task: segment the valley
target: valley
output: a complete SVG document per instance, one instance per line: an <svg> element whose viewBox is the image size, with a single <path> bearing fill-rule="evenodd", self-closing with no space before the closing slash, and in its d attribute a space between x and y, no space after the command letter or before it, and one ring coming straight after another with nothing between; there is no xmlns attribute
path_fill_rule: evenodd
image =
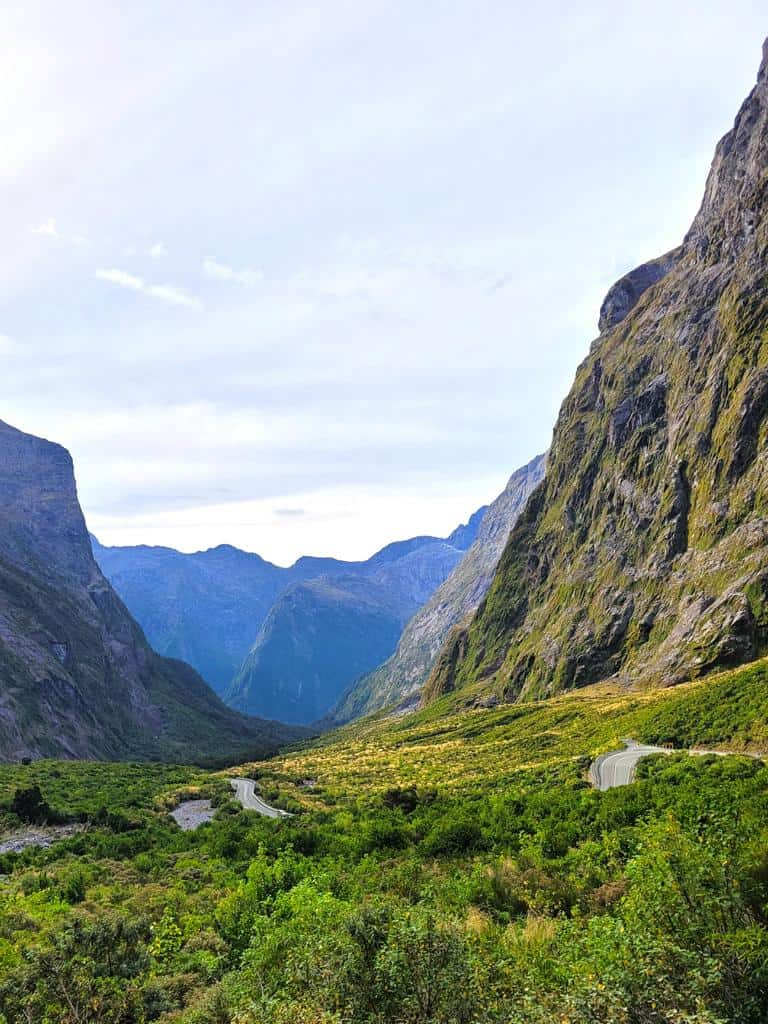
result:
<svg viewBox="0 0 768 1024"><path fill-rule="evenodd" d="M188 555L168 546L104 546L88 530L68 449L0 421L0 1024L763 1024L768 1018L768 39L755 83L716 150L700 207L681 244L621 275L600 305L597 330L560 408L548 450L513 471L502 493L445 536L418 535L388 544L364 561L304 556L284 568L227 543ZM249 413L227 419L227 455L254 492L243 502L274 533L306 516L299 504L260 505L268 430ZM374 315L376 288L353 273L320 288L322 299L299 307L331 315L349 292L363 321L403 325L410 318ZM96 280L202 318L207 306L191 292L102 268ZM262 296L272 284L264 274L205 260L207 280ZM310 450L311 475L337 432L309 438L301 415L283 419ZM207 507L228 516L231 478L225 465ZM451 407L470 444L481 409ZM525 387L489 394L483 367L484 403L522 401ZM176 497L135 493L135 510L165 500L174 515ZM34 233L79 251L49 221ZM299 489L278 444L281 487ZM486 300L514 282L480 278ZM360 345L378 373L393 360L387 343L384 359ZM209 438L201 427L199 472L208 472ZM353 521L339 490L331 517ZM422 416L431 400L420 391L413 404ZM126 470L117 444L113 482ZM190 494L178 522L190 526ZM148 258L169 255L158 241Z"/></svg>

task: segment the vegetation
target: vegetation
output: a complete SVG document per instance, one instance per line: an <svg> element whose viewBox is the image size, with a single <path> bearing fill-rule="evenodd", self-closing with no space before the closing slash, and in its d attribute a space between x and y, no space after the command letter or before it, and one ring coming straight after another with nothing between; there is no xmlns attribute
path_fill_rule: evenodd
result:
<svg viewBox="0 0 768 1024"><path fill-rule="evenodd" d="M24 827L11 808L22 806L88 822L86 829L45 849L33 848L0 857L0 1019L9 1024L144 1024L313 1024L602 1022L606 1024L758 1024L768 1015L768 769L759 757L662 755L644 760L634 785L599 794L586 781L589 760L624 737L739 749L760 748L767 734L768 664L760 662L744 670L663 692L623 694L601 687L526 706L474 707L472 693L463 690L408 718L368 720L268 762L245 766L267 795L296 813L278 822L245 811L228 799L227 776L192 767L44 762L0 768L4 829ZM166 812L180 797L213 796L219 807L215 820L193 832L181 832Z"/></svg>

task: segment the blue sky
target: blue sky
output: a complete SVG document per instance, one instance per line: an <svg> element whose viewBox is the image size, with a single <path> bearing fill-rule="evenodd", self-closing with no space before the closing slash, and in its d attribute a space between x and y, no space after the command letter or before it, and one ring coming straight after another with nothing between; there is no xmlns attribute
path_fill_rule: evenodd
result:
<svg viewBox="0 0 768 1024"><path fill-rule="evenodd" d="M759 3L626 3L591 2L532 5L499 0L281 2L64 4L24 2L0 11L1 200L6 242L0 253L1 418L67 445L75 457L81 499L92 529L107 543L163 543L190 550L228 541L284 563L303 553L362 557L393 538L424 532L445 533L500 490L511 471L547 446L558 408L594 335L602 294L623 271L678 244L697 207L713 150L754 80L768 21Z"/></svg>

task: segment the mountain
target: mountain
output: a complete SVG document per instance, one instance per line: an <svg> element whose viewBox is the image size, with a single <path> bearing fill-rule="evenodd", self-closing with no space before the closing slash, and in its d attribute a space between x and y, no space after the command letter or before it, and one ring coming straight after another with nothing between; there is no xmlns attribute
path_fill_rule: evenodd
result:
<svg viewBox="0 0 768 1024"><path fill-rule="evenodd" d="M477 513L480 517L475 540L456 567L406 625L394 654L370 674L358 680L342 698L331 717L335 723L341 723L409 698L420 690L427 678L437 655L451 630L477 608L489 586L512 527L532 492L544 477L546 455L540 455L512 475L504 490L493 503Z"/></svg>
<svg viewBox="0 0 768 1024"><path fill-rule="evenodd" d="M627 685L668 685L755 658L768 647L768 142L768 41L756 86L738 113L733 129L718 144L700 209L680 248L628 274L610 290L601 314L601 333L580 368L556 424L545 480L514 527L490 590L472 622L451 635L427 687L430 696L471 683L510 699L541 696L612 677Z"/></svg>
<svg viewBox="0 0 768 1024"><path fill-rule="evenodd" d="M258 556L227 545L189 554L165 547L144 546L106 547L92 536L93 553L99 566L142 627L152 647L162 655L183 660L192 665L219 694L223 694L239 672L275 600L291 586L313 579L359 573L366 576L382 564L401 558L411 550L441 544L438 538L421 536L390 544L365 561L344 561L328 557L301 556L290 568L279 567ZM462 552L475 539L481 509L447 538L446 543ZM386 657L394 645L386 645Z"/></svg>
<svg viewBox="0 0 768 1024"><path fill-rule="evenodd" d="M94 556L103 571L142 627L153 648L162 655L188 661L219 693L226 687L238 669L271 605L286 585L286 570L272 564L257 556L226 545L189 555L166 547L105 547L92 537Z"/></svg>
<svg viewBox="0 0 768 1024"><path fill-rule="evenodd" d="M244 664L225 695L225 701L235 708L281 718L287 722L309 723L325 716L352 681L365 674L393 653L405 623L450 573L464 553L460 548L433 538L418 538L388 546L351 574L321 577L289 587L273 606ZM460 543L474 535L473 531L451 534Z"/></svg>
<svg viewBox="0 0 768 1024"><path fill-rule="evenodd" d="M0 421L0 761L26 756L67 758L193 760L265 755L296 735L295 729L240 716L224 706L190 666L160 657L151 650L139 628L96 565L77 496L72 461L65 448L21 432Z"/></svg>

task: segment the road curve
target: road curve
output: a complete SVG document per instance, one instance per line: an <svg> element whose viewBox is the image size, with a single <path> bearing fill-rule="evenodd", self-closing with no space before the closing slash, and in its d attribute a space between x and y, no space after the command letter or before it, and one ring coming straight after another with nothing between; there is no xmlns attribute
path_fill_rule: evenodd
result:
<svg viewBox="0 0 768 1024"><path fill-rule="evenodd" d="M621 750L603 754L594 761L590 768L590 776L593 786L602 791L619 786L626 785L633 781L638 762L643 758L652 754L676 752L665 748L640 744L632 740L624 740L625 748Z"/></svg>
<svg viewBox="0 0 768 1024"><path fill-rule="evenodd" d="M255 793L256 781L246 778L231 778L230 783L235 793L235 798L240 802L244 809L253 810L269 818L280 818L292 816L287 811L270 806Z"/></svg>
<svg viewBox="0 0 768 1024"><path fill-rule="evenodd" d="M692 756L740 756L766 760L766 754L761 752L730 750L715 750L703 748L682 749L644 745L630 739L624 739L625 749L603 754L592 763L589 770L590 780L595 788L604 790L631 783L634 779L637 764L642 758L652 754L677 754L686 753Z"/></svg>

